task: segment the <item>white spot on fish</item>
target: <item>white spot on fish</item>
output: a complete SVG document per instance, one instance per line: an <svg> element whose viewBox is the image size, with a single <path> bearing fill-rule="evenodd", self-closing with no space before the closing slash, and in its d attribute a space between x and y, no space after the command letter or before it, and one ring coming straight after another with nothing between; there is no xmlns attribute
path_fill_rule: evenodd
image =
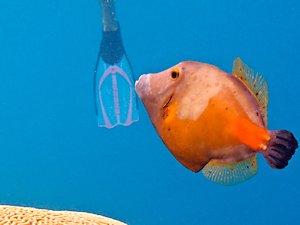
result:
<svg viewBox="0 0 300 225"><path fill-rule="evenodd" d="M186 92L182 96L182 100L180 103L178 111L178 117L181 119L197 120L206 108L210 99L217 94L222 90L222 86L219 81L218 81L220 77L215 75L214 71L206 72L205 70L201 76L197 75L197 76L192 77L193 82L190 83L188 87L184 92Z"/></svg>

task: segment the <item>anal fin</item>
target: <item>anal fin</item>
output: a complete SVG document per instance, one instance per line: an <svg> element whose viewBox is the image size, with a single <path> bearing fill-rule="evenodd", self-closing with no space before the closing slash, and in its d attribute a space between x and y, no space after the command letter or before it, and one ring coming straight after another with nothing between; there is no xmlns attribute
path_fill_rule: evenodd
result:
<svg viewBox="0 0 300 225"><path fill-rule="evenodd" d="M209 162L202 170L203 175L209 180L215 183L218 183L224 185L232 185L243 182L250 179L251 178L257 173L257 153L249 158L239 162L229 163L223 163L212 161Z"/></svg>

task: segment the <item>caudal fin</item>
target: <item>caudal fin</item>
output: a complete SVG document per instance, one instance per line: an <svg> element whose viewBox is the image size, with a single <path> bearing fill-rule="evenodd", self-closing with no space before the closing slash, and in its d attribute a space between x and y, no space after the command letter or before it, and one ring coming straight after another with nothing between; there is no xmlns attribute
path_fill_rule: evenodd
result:
<svg viewBox="0 0 300 225"><path fill-rule="evenodd" d="M293 134L290 132L286 130L277 130L273 131L269 131L270 138L271 138L267 146L267 150L262 150L260 151L265 158L268 164L273 168L277 169L281 169L287 166L289 161L295 152L295 151L298 147L298 143Z"/></svg>

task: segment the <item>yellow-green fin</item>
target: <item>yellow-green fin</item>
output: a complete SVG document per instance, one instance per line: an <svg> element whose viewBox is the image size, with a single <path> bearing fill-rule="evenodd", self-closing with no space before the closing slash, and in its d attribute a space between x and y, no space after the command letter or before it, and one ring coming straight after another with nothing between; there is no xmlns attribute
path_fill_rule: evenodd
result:
<svg viewBox="0 0 300 225"><path fill-rule="evenodd" d="M249 67L238 57L234 60L233 67L233 69L232 74L236 76L250 89L257 100L261 109L265 125L267 125L267 117L268 95L268 88L267 83L261 74L257 73L255 75L253 70Z"/></svg>
<svg viewBox="0 0 300 225"><path fill-rule="evenodd" d="M256 174L257 170L257 154L255 154L255 155L245 160L239 162L233 163L222 163L211 161L205 166L202 170L203 175L210 181L224 185L232 185L243 182L251 178Z"/></svg>

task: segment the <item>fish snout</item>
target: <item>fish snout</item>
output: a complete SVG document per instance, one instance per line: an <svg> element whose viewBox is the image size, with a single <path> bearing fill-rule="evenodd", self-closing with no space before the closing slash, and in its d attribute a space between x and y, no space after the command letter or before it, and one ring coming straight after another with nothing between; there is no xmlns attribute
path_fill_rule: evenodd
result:
<svg viewBox="0 0 300 225"><path fill-rule="evenodd" d="M137 81L135 83L135 89L139 97L142 98L145 96L150 94L151 93L150 82L150 74L143 74L145 75L141 75Z"/></svg>

